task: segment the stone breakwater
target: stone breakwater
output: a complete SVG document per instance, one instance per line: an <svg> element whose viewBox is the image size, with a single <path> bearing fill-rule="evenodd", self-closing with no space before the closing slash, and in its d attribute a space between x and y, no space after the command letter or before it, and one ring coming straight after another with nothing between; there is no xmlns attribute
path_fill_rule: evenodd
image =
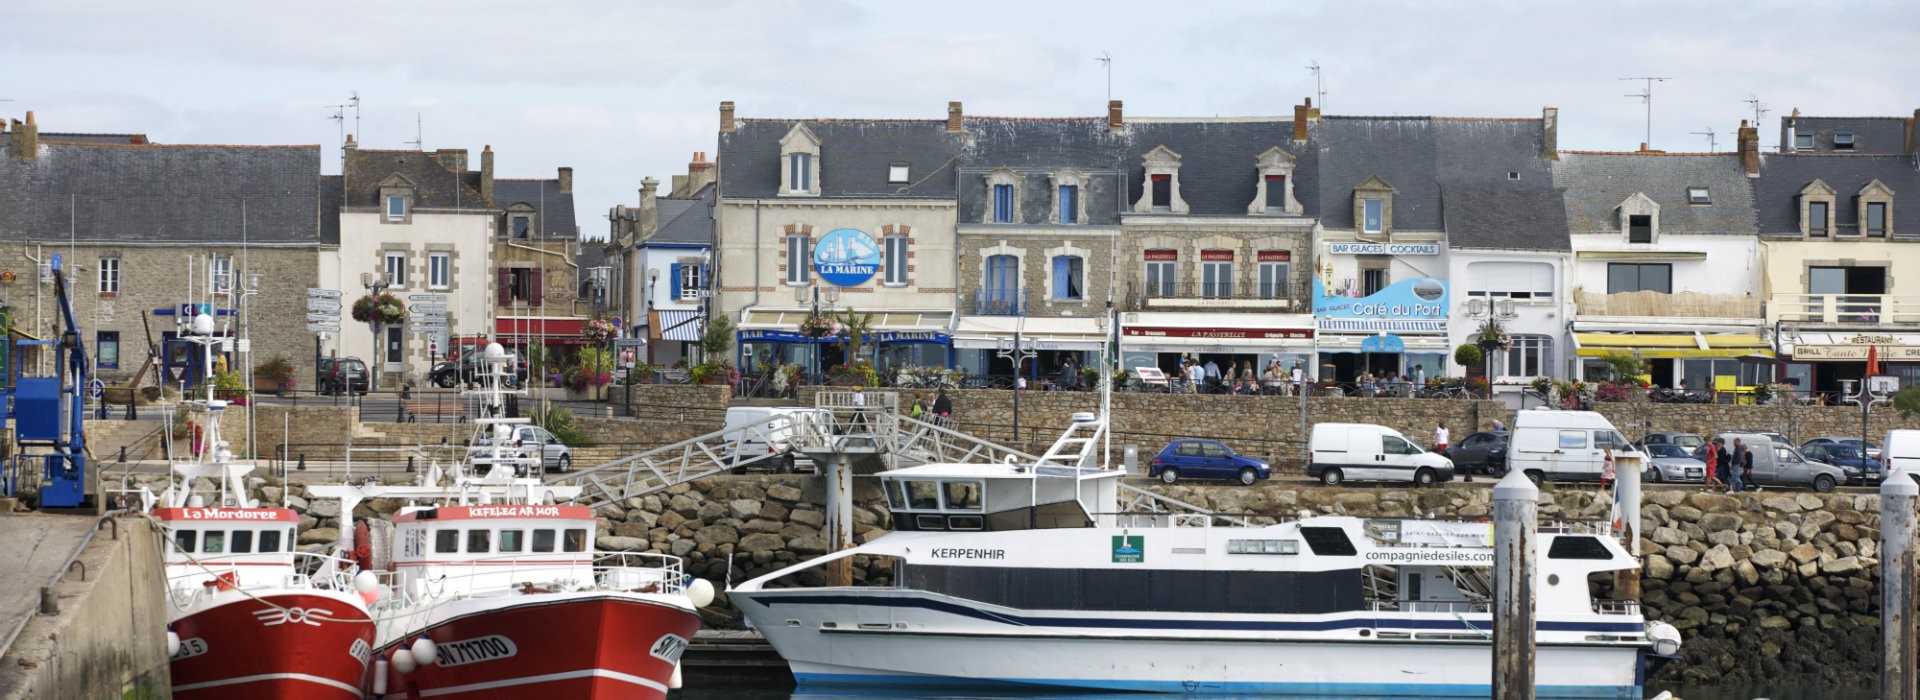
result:
<svg viewBox="0 0 1920 700"><path fill-rule="evenodd" d="M1662 670L1661 680L1723 683L1785 682L1859 687L1877 682L1879 657L1878 496L1870 495L1759 492L1734 496L1655 487L1644 502L1642 601L1649 617L1673 623L1684 634L1683 660ZM714 477L600 508L599 546L605 550L667 553L683 558L689 571L722 587L824 554L824 488L814 476ZM1168 496L1220 512L1250 516L1256 524L1309 514L1397 517L1489 517L1492 491L1484 485L1455 484L1429 489L1201 486L1141 484ZM1610 505L1595 488L1548 488L1542 491L1542 519L1595 520L1606 518ZM339 537L339 502L306 498L299 484L289 501L301 514L301 544L317 551ZM891 523L872 481L856 481L856 543L885 534ZM854 559L855 581L884 584L891 574L885 562ZM709 626L737 626L739 617L723 596L707 611ZM403 505L395 500L376 500L360 504L356 518L387 518ZM255 496L277 503L283 492L277 481L254 479ZM818 584L820 572L810 569L796 575L797 584Z"/></svg>

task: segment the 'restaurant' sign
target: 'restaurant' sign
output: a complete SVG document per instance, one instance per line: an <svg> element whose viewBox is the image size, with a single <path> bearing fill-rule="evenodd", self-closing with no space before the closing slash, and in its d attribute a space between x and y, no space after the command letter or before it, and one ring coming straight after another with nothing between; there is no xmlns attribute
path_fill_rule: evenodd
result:
<svg viewBox="0 0 1920 700"><path fill-rule="evenodd" d="M1231 339L1299 339L1312 338L1316 330L1309 328L1264 329L1212 328L1129 326L1124 329L1123 336L1144 338L1163 337Z"/></svg>

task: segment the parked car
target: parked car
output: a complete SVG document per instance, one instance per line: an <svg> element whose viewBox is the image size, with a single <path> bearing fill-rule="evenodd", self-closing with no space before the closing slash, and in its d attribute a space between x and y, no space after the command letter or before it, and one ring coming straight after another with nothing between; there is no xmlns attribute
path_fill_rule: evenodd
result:
<svg viewBox="0 0 1920 700"><path fill-rule="evenodd" d="M1857 448L1864 442L1868 458L1877 460L1881 458L1882 451L1879 445L1869 440L1864 441L1859 437L1831 436L1813 438L1802 444L1803 452L1805 447L1809 445L1834 443L1850 445Z"/></svg>
<svg viewBox="0 0 1920 700"><path fill-rule="evenodd" d="M1337 485L1349 480L1407 481L1424 486L1453 479L1454 463L1445 456L1426 451L1393 429L1373 424L1321 423L1314 426L1310 436L1308 474L1328 485Z"/></svg>
<svg viewBox="0 0 1920 700"><path fill-rule="evenodd" d="M1694 458L1692 452L1679 444L1669 443L1658 443L1644 446L1644 453L1648 455L1648 461L1644 470L1646 480L1653 482L1702 482L1704 478L1705 465L1703 461Z"/></svg>
<svg viewBox="0 0 1920 700"><path fill-rule="evenodd" d="M1640 444L1644 446L1663 444L1670 444L1679 446L1689 453L1696 453L1705 445L1706 441L1703 437L1695 434L1679 432L1649 432L1644 435Z"/></svg>
<svg viewBox="0 0 1920 700"><path fill-rule="evenodd" d="M1149 475L1171 485L1183 477L1237 480L1245 486L1271 477L1271 466L1265 461L1237 454L1221 442L1208 439L1182 439L1172 441L1152 459Z"/></svg>
<svg viewBox="0 0 1920 700"><path fill-rule="evenodd" d="M1882 480L1884 474L1881 461L1862 454L1856 439L1853 443L1823 442L1816 440L1807 442L1802 448L1802 454L1809 459L1840 467L1846 475L1848 485L1878 485Z"/></svg>
<svg viewBox="0 0 1920 700"><path fill-rule="evenodd" d="M1884 473L1890 475L1896 472L1905 473L1917 483L1920 483L1920 430L1898 429L1888 431L1882 440L1883 452Z"/></svg>
<svg viewBox="0 0 1920 700"><path fill-rule="evenodd" d="M768 459L758 461L752 465L769 468L780 473L790 473L802 468L811 471L814 465L809 457L795 449L794 440L798 427L797 422L806 421L815 424L820 430L830 432L834 418L828 410L814 408L741 406L728 408L724 418L725 440L739 443L739 453L744 456L771 455ZM762 428L746 430L750 427L776 417L784 418L765 424ZM739 467L735 471L743 473L747 467Z"/></svg>
<svg viewBox="0 0 1920 700"><path fill-rule="evenodd" d="M439 363L431 370L429 378L435 385L445 388L452 388L461 384L478 383L486 365L482 362L483 352L468 352L457 359ZM528 370L525 359L514 358L515 373L503 382L506 387L514 388L523 383L528 375Z"/></svg>
<svg viewBox="0 0 1920 700"><path fill-rule="evenodd" d="M317 390L324 394L345 394L350 392L361 395L367 394L370 389L370 375L365 364L360 359L353 357L327 357L321 359L318 368Z"/></svg>
<svg viewBox="0 0 1920 700"><path fill-rule="evenodd" d="M1847 474L1839 467L1822 462L1809 460L1795 447L1774 442L1767 433L1738 431L1729 431L1718 434L1730 453L1737 438L1749 449L1753 458L1752 481L1759 486L1810 486L1817 492L1826 493L1847 481Z"/></svg>
<svg viewBox="0 0 1920 700"><path fill-rule="evenodd" d="M1607 449L1613 450L1616 458L1633 453L1634 448L1603 415L1587 411L1551 411L1529 410L1520 412L1516 417L1508 458L1509 470L1519 470L1537 483L1545 480L1566 481L1600 481Z"/></svg>
<svg viewBox="0 0 1920 700"><path fill-rule="evenodd" d="M1479 473L1494 475L1505 474L1510 433L1504 431L1474 432L1458 442L1447 447L1445 455L1454 465L1456 472L1468 474Z"/></svg>
<svg viewBox="0 0 1920 700"><path fill-rule="evenodd" d="M539 458L543 471L571 472L572 468L571 449L545 428L535 425L515 425L511 434L509 447L518 448L521 459ZM493 443L492 438L478 438L472 444L473 464L483 469L492 465L490 453Z"/></svg>
<svg viewBox="0 0 1920 700"><path fill-rule="evenodd" d="M1731 429L1723 432L1730 433L1751 434L1763 437L1774 444L1797 449L1797 446L1780 433L1772 431L1762 430L1736 429ZM1727 444L1731 445L1731 439L1729 439Z"/></svg>

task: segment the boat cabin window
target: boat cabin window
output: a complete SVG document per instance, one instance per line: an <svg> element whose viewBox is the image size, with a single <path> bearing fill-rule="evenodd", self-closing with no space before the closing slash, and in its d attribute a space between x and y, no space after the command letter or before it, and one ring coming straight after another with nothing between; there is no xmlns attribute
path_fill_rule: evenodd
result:
<svg viewBox="0 0 1920 700"><path fill-rule="evenodd" d="M1613 554L1597 538L1589 536L1561 536L1555 538L1549 549L1548 559L1569 559L1608 560L1613 558Z"/></svg>
<svg viewBox="0 0 1920 700"><path fill-rule="evenodd" d="M532 552L551 552L555 551L555 531L550 529L541 529L533 531L532 544Z"/></svg>
<svg viewBox="0 0 1920 700"><path fill-rule="evenodd" d="M196 550L198 531L187 529L182 529L175 532L175 543L176 547L180 552L187 553L194 553Z"/></svg>
<svg viewBox="0 0 1920 700"><path fill-rule="evenodd" d="M259 533L258 551L262 553L272 553L280 551L281 531L277 529L265 530Z"/></svg>
<svg viewBox="0 0 1920 700"><path fill-rule="evenodd" d="M885 490L889 503L890 508L897 509L903 509L907 507L907 501L904 494L902 483L900 480L892 479L885 479Z"/></svg>
<svg viewBox="0 0 1920 700"><path fill-rule="evenodd" d="M905 485L909 509L917 510L936 510L940 508L938 498L937 483L929 481L906 481Z"/></svg>
<svg viewBox="0 0 1920 700"><path fill-rule="evenodd" d="M238 554L251 553L253 550L253 531L241 529L231 532L230 548L230 552Z"/></svg>
<svg viewBox="0 0 1920 700"><path fill-rule="evenodd" d="M203 542L202 553L209 554L219 554L226 553L225 540L225 531L208 531L204 533Z"/></svg>
<svg viewBox="0 0 1920 700"><path fill-rule="evenodd" d="M569 552L584 552L586 549L587 537L587 530L583 529L569 529L565 531L564 551Z"/></svg>
<svg viewBox="0 0 1920 700"><path fill-rule="evenodd" d="M486 553L490 551L490 531L485 529L471 529L466 531L467 537L467 553Z"/></svg>
<svg viewBox="0 0 1920 700"><path fill-rule="evenodd" d="M513 529L499 531L499 551L504 552L522 552L525 546L523 530Z"/></svg>
<svg viewBox="0 0 1920 700"><path fill-rule="evenodd" d="M978 511L982 509L981 496L981 483L973 481L953 481L944 483L945 509L950 510Z"/></svg>
<svg viewBox="0 0 1920 700"><path fill-rule="evenodd" d="M459 534L457 530L440 530L435 532L435 553L457 553L459 544Z"/></svg>
<svg viewBox="0 0 1920 700"><path fill-rule="evenodd" d="M1344 529L1333 527L1301 527L1300 532L1314 554L1324 556L1354 556L1357 551Z"/></svg>

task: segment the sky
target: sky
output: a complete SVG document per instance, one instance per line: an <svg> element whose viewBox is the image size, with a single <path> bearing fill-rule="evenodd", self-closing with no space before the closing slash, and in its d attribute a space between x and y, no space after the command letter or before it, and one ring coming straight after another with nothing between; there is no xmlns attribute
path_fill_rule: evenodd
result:
<svg viewBox="0 0 1920 700"><path fill-rule="evenodd" d="M338 173L342 126L367 148L442 148L495 149L497 178L552 178L561 165L575 168L576 209L583 236L604 237L609 207L636 203L642 178L660 179L662 194L696 151L715 152L719 101L736 101L739 117L945 118L947 101L961 100L968 115L1102 116L1110 93L1135 117L1291 116L1291 106L1323 89L1325 114L1538 117L1544 105L1560 108L1560 147L1569 150L1633 150L1650 136L1643 82L1621 78L1664 77L1652 86L1651 147L1671 151L1708 151L1710 128L1721 151L1732 150L1736 128L1763 103L1762 148L1777 145L1778 119L1795 109L1815 116L1910 115L1920 106L1920 2L1611 2L1152 1L974 0L968 2L773 0L498 2L494 0L300 3L211 1L12 0L0 49L0 114L16 120L32 109L43 131L140 133L167 144L321 144L325 173ZM356 94L360 108L331 119Z"/></svg>

